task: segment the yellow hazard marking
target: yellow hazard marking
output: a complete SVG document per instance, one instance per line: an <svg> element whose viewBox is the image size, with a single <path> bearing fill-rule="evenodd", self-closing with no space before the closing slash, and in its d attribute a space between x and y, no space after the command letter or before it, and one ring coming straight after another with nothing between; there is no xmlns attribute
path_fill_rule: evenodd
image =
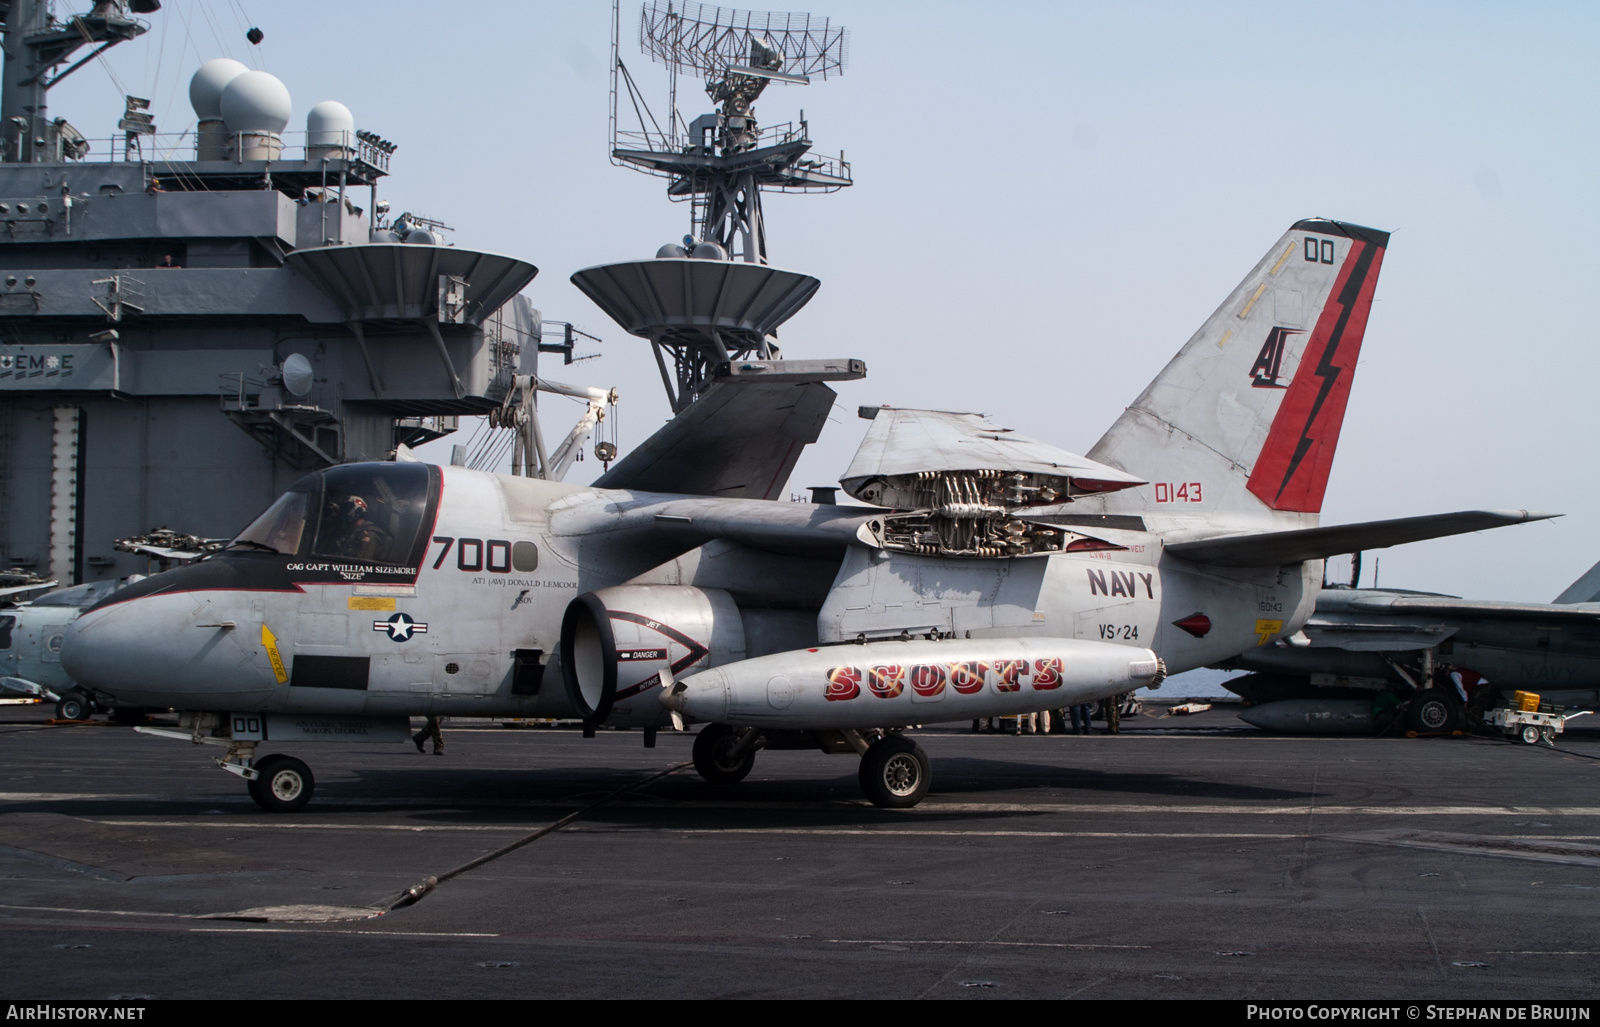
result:
<svg viewBox="0 0 1600 1027"><path fill-rule="evenodd" d="M1227 341L1231 338L1233 331L1229 328L1217 342L1217 347L1220 349L1224 347Z"/></svg>
<svg viewBox="0 0 1600 1027"><path fill-rule="evenodd" d="M1296 242L1291 242L1272 269L1271 275L1276 276L1291 253L1296 247Z"/></svg>
<svg viewBox="0 0 1600 1027"><path fill-rule="evenodd" d="M351 596L348 600L348 609L366 611L394 611L396 607L396 600L392 597L360 596Z"/></svg>
<svg viewBox="0 0 1600 1027"><path fill-rule="evenodd" d="M1266 287L1266 283L1262 282L1259 286L1251 298L1237 316L1241 320L1246 319L1253 307L1260 298Z"/></svg>
<svg viewBox="0 0 1600 1027"><path fill-rule="evenodd" d="M1274 620L1258 619L1255 624L1255 631L1258 636L1258 646L1264 646L1276 635L1282 631L1283 625L1283 620Z"/></svg>
<svg viewBox="0 0 1600 1027"><path fill-rule="evenodd" d="M261 641L268 655L277 682L281 684L289 679L282 659L276 644L277 638L263 622L261 630Z"/></svg>

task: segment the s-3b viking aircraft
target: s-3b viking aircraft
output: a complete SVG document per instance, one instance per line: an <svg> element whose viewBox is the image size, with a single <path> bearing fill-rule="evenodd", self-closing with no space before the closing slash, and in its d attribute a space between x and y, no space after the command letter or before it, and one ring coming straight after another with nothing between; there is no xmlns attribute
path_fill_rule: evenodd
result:
<svg viewBox="0 0 1600 1027"><path fill-rule="evenodd" d="M646 746L666 723L705 722L693 745L697 770L714 783L741 780L760 748L859 753L862 789L879 806L913 806L931 783L930 761L903 726L1048 710L1160 683L1164 675L1210 664L1297 631L1313 610L1327 556L1540 518L1541 514L1481 510L1320 528L1317 522L1388 234L1320 218L1295 223L1084 458L969 414L879 408L842 486L865 507L726 498L730 467L749 477L792 466L792 446L776 445L768 467L753 457L799 401L740 406L742 448L691 444L715 417L694 422L672 445L646 445L589 487L406 462L339 465L300 480L219 554L128 586L85 613L72 627L63 662L77 682L130 704L178 708L186 738L227 748L218 765L248 780L251 795L267 810L296 811L312 796L313 774L299 758L254 754L263 743L407 739L409 716L580 717L586 723L643 728ZM637 482L695 481L698 495L642 491Z"/></svg>

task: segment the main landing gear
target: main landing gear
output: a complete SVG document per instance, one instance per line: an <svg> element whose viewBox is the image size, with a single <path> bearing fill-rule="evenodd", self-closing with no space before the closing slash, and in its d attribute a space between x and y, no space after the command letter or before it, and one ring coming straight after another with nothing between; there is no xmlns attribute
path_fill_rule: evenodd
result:
<svg viewBox="0 0 1600 1027"><path fill-rule="evenodd" d="M913 741L898 735L887 735L872 744L862 758L858 773L858 779L863 792L874 805L886 808L908 808L919 803L931 786L931 764L925 752Z"/></svg>
<svg viewBox="0 0 1600 1027"><path fill-rule="evenodd" d="M68 721L87 721L98 708L91 697L79 690L74 689L62 695L55 707L55 716L57 720Z"/></svg>
<svg viewBox="0 0 1600 1027"><path fill-rule="evenodd" d="M818 749L827 753L856 752L862 757L857 776L864 795L875 805L885 808L909 808L919 803L931 787L931 760L916 742L894 731L777 731L712 724L701 729L692 745L695 770L709 783L723 785L738 783L750 773L758 749Z"/></svg>
<svg viewBox="0 0 1600 1027"><path fill-rule="evenodd" d="M747 776L753 766L760 732L756 729L736 729L727 725L712 724L705 727L696 735L692 752L695 768L702 778L712 784L734 784Z"/></svg>
<svg viewBox="0 0 1600 1027"><path fill-rule="evenodd" d="M1455 702L1442 688L1428 687L1417 692L1411 700L1407 715L1409 728L1420 734L1437 734L1446 733L1460 727L1458 715L1459 703Z"/></svg>

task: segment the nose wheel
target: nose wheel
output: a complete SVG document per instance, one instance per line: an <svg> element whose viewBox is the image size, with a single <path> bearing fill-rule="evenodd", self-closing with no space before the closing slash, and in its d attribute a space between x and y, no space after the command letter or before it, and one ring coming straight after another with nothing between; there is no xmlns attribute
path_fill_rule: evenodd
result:
<svg viewBox="0 0 1600 1027"><path fill-rule="evenodd" d="M291 813L299 811L309 802L314 790L314 778L307 764L295 758L279 754L274 754L263 758L255 763L256 777L248 781L248 791L254 801L269 813Z"/></svg>

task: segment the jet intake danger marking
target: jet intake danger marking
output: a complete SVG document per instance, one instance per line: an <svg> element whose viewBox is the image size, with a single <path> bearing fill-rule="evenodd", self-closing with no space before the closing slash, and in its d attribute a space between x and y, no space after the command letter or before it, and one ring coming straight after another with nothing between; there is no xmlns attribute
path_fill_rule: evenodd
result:
<svg viewBox="0 0 1600 1027"><path fill-rule="evenodd" d="M268 656L277 683L282 684L288 681L288 675L276 643L278 639L263 622L261 629L261 642Z"/></svg>
<svg viewBox="0 0 1600 1027"><path fill-rule="evenodd" d="M912 702L936 701L944 696L947 685L957 693L967 695L979 693L987 683L997 693L1018 692L1025 678L1033 689L1043 691L1059 688L1063 683L1063 660L1057 656L1033 660L973 661L946 663L915 664L908 667L896 664L870 666L864 671L856 666L839 666L828 669L824 698L829 701L848 701L860 697L864 680L871 695L880 699L896 699L905 693L905 685L910 684Z"/></svg>
<svg viewBox="0 0 1600 1027"><path fill-rule="evenodd" d="M671 626L649 617L631 612L608 610L608 618L641 625L677 643L688 651L685 655L669 665L675 677L708 655L711 650L693 637ZM653 660L667 661L670 656L667 648L652 649L618 650L616 657L617 663ZM629 698L662 683L659 671L631 686L617 688L614 700Z"/></svg>
<svg viewBox="0 0 1600 1027"><path fill-rule="evenodd" d="M397 642L409 641L414 634L427 633L428 625L424 622L418 622L403 612L398 612L386 620L373 621L373 631L386 631L390 639Z"/></svg>
<svg viewBox="0 0 1600 1027"><path fill-rule="evenodd" d="M647 649L617 650L617 662L665 661L669 652L663 648L655 649Z"/></svg>
<svg viewBox="0 0 1600 1027"><path fill-rule="evenodd" d="M1267 645L1275 635L1281 633L1284 621L1277 619L1258 619L1255 623L1255 632L1258 638L1257 647Z"/></svg>
<svg viewBox="0 0 1600 1027"><path fill-rule="evenodd" d="M1139 591L1135 584L1136 572L1107 571L1086 568L1091 596L1096 595L1119 596L1136 599ZM1153 599L1153 573L1138 572L1136 577L1143 585L1147 598ZM1106 574L1109 573L1109 586Z"/></svg>
<svg viewBox="0 0 1600 1027"><path fill-rule="evenodd" d="M396 609L396 602L394 597L364 596L350 596L347 602L348 609L362 611L392 611Z"/></svg>

